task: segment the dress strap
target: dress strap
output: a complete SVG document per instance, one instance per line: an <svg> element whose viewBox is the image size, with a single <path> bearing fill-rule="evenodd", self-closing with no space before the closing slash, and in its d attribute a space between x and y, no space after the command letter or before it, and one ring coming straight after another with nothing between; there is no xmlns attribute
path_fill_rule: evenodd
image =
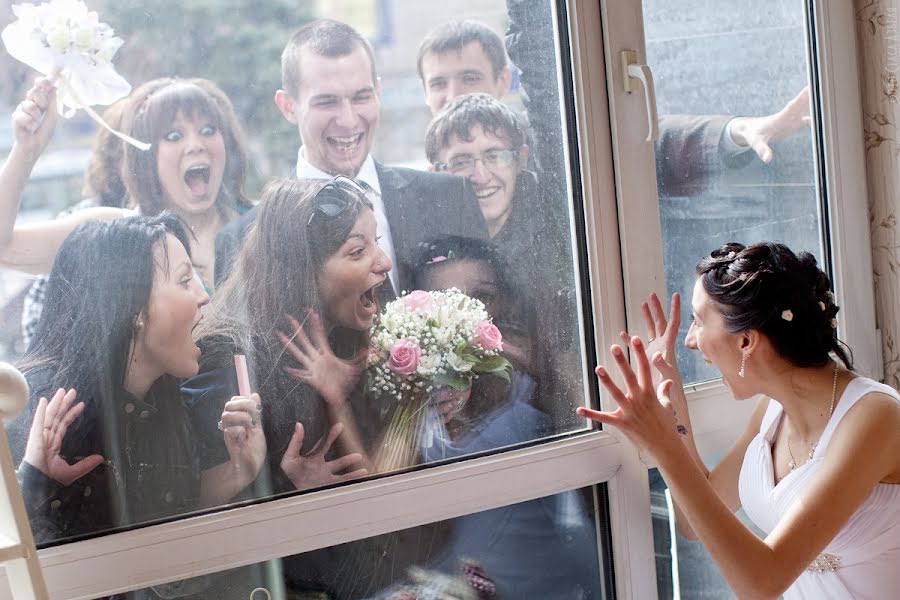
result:
<svg viewBox="0 0 900 600"><path fill-rule="evenodd" d="M761 421L759 433L771 444L783 411L781 404L776 401L776 400L769 398L767 408Z"/></svg>
<svg viewBox="0 0 900 600"><path fill-rule="evenodd" d="M891 387L865 377L855 377L848 383L835 407L834 411L817 444L815 453L816 457L826 448L834 431L844 416L856 403L860 399L868 393L876 392L883 393L892 397L900 404L900 394Z"/></svg>

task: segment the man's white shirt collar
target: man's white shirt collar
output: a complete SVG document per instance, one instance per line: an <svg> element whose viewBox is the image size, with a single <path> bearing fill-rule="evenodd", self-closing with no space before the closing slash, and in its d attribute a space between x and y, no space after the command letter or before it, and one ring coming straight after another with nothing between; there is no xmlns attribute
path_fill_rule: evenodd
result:
<svg viewBox="0 0 900 600"><path fill-rule="evenodd" d="M364 182L381 197L381 190L377 172L371 153L366 158L357 174L353 179L358 182ZM298 151L298 156L296 168L296 174L299 179L332 179L333 175L329 174L314 166L305 159L302 146Z"/></svg>

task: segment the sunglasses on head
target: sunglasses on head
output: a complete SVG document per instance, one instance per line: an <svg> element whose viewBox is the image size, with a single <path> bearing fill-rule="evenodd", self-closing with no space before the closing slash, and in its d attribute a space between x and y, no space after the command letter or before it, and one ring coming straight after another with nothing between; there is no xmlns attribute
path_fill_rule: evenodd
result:
<svg viewBox="0 0 900 600"><path fill-rule="evenodd" d="M353 180L343 175L338 175L323 186L316 194L313 199L313 211L309 218L307 225L311 224L316 215L323 214L330 218L337 217L345 211L352 201L366 194L365 189Z"/></svg>

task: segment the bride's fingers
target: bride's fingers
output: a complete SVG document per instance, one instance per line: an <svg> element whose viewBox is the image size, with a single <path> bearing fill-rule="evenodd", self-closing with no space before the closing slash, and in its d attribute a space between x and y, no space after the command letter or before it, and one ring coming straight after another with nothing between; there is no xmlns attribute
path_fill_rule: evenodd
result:
<svg viewBox="0 0 900 600"><path fill-rule="evenodd" d="M312 342L304 329L298 321L292 315L285 315L292 330L291 339L297 343L303 352L310 356L317 354L322 346ZM313 328L313 323L308 320L311 328Z"/></svg>
<svg viewBox="0 0 900 600"><path fill-rule="evenodd" d="M657 388L657 397L661 405L668 409L672 409L672 403L670 395L671 388L674 382L670 379L663 380Z"/></svg>
<svg viewBox="0 0 900 600"><path fill-rule="evenodd" d="M669 378L674 379L677 375L677 370L674 365L667 362L663 356L662 352L655 352L651 359L651 363L656 370L665 378Z"/></svg>
<svg viewBox="0 0 900 600"><path fill-rule="evenodd" d="M630 340L631 338L630 334L626 331L622 330L619 334L619 336L622 342L627 345L630 344Z"/></svg>
<svg viewBox="0 0 900 600"><path fill-rule="evenodd" d="M285 366L281 369L293 379L305 383L309 383L310 377L308 371L303 370Z"/></svg>
<svg viewBox="0 0 900 600"><path fill-rule="evenodd" d="M611 349L612 356L624 381L626 391L630 392L634 390L638 387L638 382L633 370L627 361L624 350L616 344Z"/></svg>
<svg viewBox="0 0 900 600"><path fill-rule="evenodd" d="M641 311L643 319L644 319L649 338L654 340L657 336L657 325L654 320L647 302L645 301L641 303Z"/></svg>
<svg viewBox="0 0 900 600"><path fill-rule="evenodd" d="M656 335L661 336L665 334L667 330L668 323L659 298L656 293L650 294L649 303L649 310L654 320L656 328Z"/></svg>
<svg viewBox="0 0 900 600"><path fill-rule="evenodd" d="M597 366L595 369L595 373L601 383L610 395L619 406L626 404L628 400L625 394L610 377L609 374L603 366Z"/></svg>
<svg viewBox="0 0 900 600"><path fill-rule="evenodd" d="M614 412L599 411L583 407L578 407L575 412L581 416L600 423L607 425L619 426L621 422L620 411L618 410Z"/></svg>
<svg viewBox="0 0 900 600"><path fill-rule="evenodd" d="M681 305L680 294L676 292L672 294L669 312L669 321L667 331L670 327L676 334L680 327L681 317Z"/></svg>
<svg viewBox="0 0 900 600"><path fill-rule="evenodd" d="M652 378L649 361L646 355L646 348L642 340L638 337L633 337L631 341L631 345L634 350L634 354L637 367L637 383L639 388L646 389L652 385Z"/></svg>

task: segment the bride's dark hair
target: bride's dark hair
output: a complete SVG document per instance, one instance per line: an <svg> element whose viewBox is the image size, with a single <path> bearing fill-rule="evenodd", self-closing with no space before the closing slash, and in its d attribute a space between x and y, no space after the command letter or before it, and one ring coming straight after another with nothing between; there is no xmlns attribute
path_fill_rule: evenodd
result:
<svg viewBox="0 0 900 600"><path fill-rule="evenodd" d="M782 357L799 367L813 367L827 364L832 351L848 369L852 369L852 352L835 336L836 318L839 308L835 303L829 276L818 267L815 257L807 252L796 254L782 243L762 242L749 246L730 242L715 250L697 264L696 272L704 289L724 318L726 329L730 332L757 330L765 334Z"/></svg>

